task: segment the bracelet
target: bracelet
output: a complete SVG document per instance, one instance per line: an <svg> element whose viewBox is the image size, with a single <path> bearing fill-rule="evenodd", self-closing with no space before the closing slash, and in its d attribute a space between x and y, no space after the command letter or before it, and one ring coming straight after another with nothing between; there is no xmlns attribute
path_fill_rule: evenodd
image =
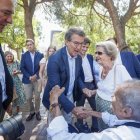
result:
<svg viewBox="0 0 140 140"><path fill-rule="evenodd" d="M52 112L53 108L57 107L58 105L59 107L59 103L54 103L50 105L50 112Z"/></svg>

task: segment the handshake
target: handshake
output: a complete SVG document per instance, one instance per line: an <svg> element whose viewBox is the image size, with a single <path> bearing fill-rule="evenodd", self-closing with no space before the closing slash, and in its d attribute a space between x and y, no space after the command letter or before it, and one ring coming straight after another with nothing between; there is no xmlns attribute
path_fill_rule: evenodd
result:
<svg viewBox="0 0 140 140"><path fill-rule="evenodd" d="M78 118L86 119L87 117L91 116L91 111L86 109L86 108L82 106L80 107L74 107L74 109L72 111L73 114Z"/></svg>
<svg viewBox="0 0 140 140"><path fill-rule="evenodd" d="M65 88L64 87L60 88L57 84L56 86L54 86L50 92L50 105L58 104L58 99L60 95L64 92ZM84 119L90 116L92 116L92 111L85 108L86 107L80 106L82 107L74 107L72 111L73 114L78 118L82 118ZM85 88L86 89L83 89L84 94L85 94L89 97L90 97L96 94L96 91L94 90L89 90ZM58 114L60 114L59 112ZM56 114L55 115L56 117Z"/></svg>

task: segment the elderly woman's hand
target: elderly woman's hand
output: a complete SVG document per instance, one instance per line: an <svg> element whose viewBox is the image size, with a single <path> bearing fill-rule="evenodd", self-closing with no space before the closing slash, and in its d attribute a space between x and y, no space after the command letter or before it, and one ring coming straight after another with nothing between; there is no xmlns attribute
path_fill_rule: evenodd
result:
<svg viewBox="0 0 140 140"><path fill-rule="evenodd" d="M60 95L64 92L65 88L64 87L60 88L57 84L56 86L54 86L50 92L50 104L57 103L58 103L58 99Z"/></svg>

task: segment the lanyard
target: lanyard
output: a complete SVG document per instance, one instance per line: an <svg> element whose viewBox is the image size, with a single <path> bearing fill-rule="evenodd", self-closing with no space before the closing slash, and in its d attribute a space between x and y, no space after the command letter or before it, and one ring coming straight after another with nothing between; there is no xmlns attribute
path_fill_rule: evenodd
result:
<svg viewBox="0 0 140 140"><path fill-rule="evenodd" d="M115 125L116 127L124 125L126 126L130 126L138 128L140 128L140 123L136 122L127 122L121 125Z"/></svg>

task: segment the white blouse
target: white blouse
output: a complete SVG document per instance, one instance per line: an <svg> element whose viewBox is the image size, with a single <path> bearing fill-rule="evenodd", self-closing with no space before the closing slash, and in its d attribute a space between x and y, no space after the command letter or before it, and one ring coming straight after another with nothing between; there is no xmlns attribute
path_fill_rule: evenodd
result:
<svg viewBox="0 0 140 140"><path fill-rule="evenodd" d="M112 100L112 96L114 93L115 89L117 86L125 81L130 80L132 80L131 76L129 74L124 66L120 64L114 64L113 68L111 69L105 78L106 79L102 79L101 76L102 69L100 72L99 77L99 82L97 84L98 86L97 93L99 97L105 100L110 101Z"/></svg>

